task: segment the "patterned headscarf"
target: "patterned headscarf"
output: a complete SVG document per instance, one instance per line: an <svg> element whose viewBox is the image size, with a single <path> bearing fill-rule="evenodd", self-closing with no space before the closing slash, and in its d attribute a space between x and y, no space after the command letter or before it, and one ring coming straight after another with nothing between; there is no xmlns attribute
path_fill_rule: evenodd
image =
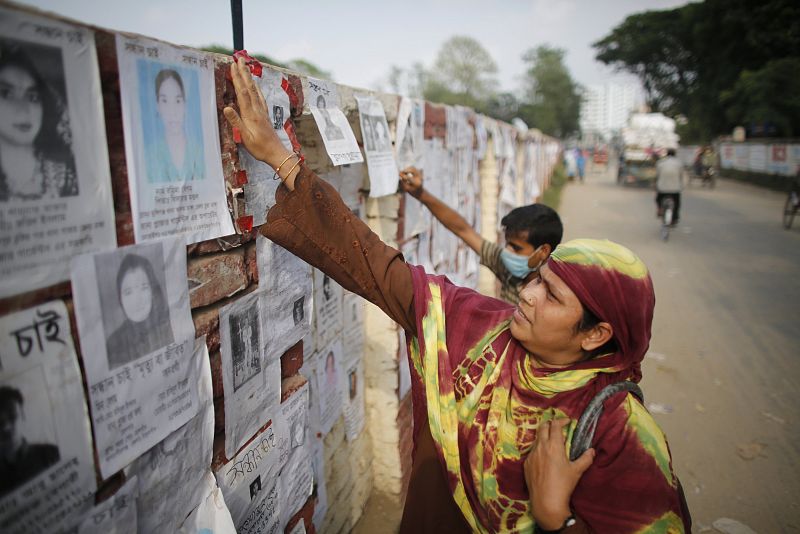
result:
<svg viewBox="0 0 800 534"><path fill-rule="evenodd" d="M576 239L558 246L551 255L548 264L553 273L563 280L585 307L601 320L611 325L618 348L616 353L601 360L592 360L576 364L572 368L630 371L631 378L637 381L641 378L640 364L649 346L655 299L652 282L645 264L629 249L608 240Z"/></svg>
<svg viewBox="0 0 800 534"><path fill-rule="evenodd" d="M552 269L596 316L612 325L619 351L558 369L535 367L529 354L509 332L513 306L452 284L444 277L427 275L420 267L412 267L417 336L409 340L414 407L415 429L428 424L453 497L471 528L477 532L532 532L534 526L522 467L542 422L563 417L571 418L567 438L568 447L577 420L593 397L608 383L641 377L639 365L648 346L655 297L646 266L630 250L608 241L576 240L557 247L548 263ZM623 394L609 399L595 435L596 458L575 489L571 505L594 531L625 533L656 527L666 532L680 531L684 526L678 492L665 437L641 404Z"/></svg>

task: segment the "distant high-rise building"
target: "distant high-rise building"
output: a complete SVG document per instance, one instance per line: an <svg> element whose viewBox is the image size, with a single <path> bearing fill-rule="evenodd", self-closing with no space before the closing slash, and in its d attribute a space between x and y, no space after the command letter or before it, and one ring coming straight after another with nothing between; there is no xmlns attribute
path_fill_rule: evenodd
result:
<svg viewBox="0 0 800 534"><path fill-rule="evenodd" d="M643 101L641 88L636 84L605 83L590 85L586 89L581 110L580 123L584 137L607 141L617 134L626 123L631 113L637 110Z"/></svg>

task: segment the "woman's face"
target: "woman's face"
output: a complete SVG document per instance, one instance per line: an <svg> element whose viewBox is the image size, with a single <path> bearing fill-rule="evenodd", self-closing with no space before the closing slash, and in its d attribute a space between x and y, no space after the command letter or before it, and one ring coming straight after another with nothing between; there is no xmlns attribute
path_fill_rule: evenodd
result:
<svg viewBox="0 0 800 534"><path fill-rule="evenodd" d="M552 272L547 264L540 269L541 274L525 285L520 292L520 300L510 326L511 334L515 338L542 363L552 366L563 366L579 361L582 357L582 342L585 334L575 332L575 326L582 317L583 309L578 298L565 282Z"/></svg>
<svg viewBox="0 0 800 534"><path fill-rule="evenodd" d="M0 137L3 141L15 145L31 145L38 134L42 124L43 109L40 90L36 86L35 80L27 71L15 66L8 66L0 70Z"/></svg>
<svg viewBox="0 0 800 534"><path fill-rule="evenodd" d="M183 127L185 115L185 96L181 87L175 79L170 77L164 80L158 90L157 101L158 112L161 119L168 134L178 134L183 132Z"/></svg>
<svg viewBox="0 0 800 534"><path fill-rule="evenodd" d="M147 275L143 269L138 267L128 271L123 277L120 289L120 298L123 310L128 318L135 322L140 322L144 320L149 316L152 306L153 295L151 285Z"/></svg>

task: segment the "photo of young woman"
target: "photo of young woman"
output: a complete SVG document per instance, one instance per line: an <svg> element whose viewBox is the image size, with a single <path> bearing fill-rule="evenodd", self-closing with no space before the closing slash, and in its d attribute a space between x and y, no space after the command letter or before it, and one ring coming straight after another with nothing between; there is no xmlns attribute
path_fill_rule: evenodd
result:
<svg viewBox="0 0 800 534"><path fill-rule="evenodd" d="M123 256L117 268L113 288L101 286L101 305L104 311L104 322L110 328L112 320L116 327L107 329L106 345L109 369L114 369L171 344L173 340L168 304L165 293L164 283L158 276L152 262L160 260L162 246L154 245L146 248L145 252L153 252L152 256L158 256L156 260L143 254L127 253ZM101 255L96 257L96 267L98 271L113 269L116 262L102 261L110 255ZM107 274L102 277L111 280Z"/></svg>
<svg viewBox="0 0 800 534"><path fill-rule="evenodd" d="M140 96L142 112L142 125L146 139L145 150L147 165L147 175L149 183L192 181L205 179L205 170L204 153L200 128L200 111L198 98L197 77L194 71L181 72L180 68L139 60Z"/></svg>
<svg viewBox="0 0 800 534"><path fill-rule="evenodd" d="M58 48L3 39L0 42L0 202L37 200L78 195L78 187L74 159L71 147L71 134L66 108L63 69ZM49 80L42 76L36 65L46 66Z"/></svg>

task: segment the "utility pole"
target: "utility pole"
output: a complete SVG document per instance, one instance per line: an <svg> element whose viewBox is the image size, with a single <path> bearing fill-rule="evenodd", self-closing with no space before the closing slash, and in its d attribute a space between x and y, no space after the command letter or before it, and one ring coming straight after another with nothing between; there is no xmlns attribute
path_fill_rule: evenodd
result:
<svg viewBox="0 0 800 534"><path fill-rule="evenodd" d="M234 51L244 50L243 37L243 27L242 4L242 0L231 0L232 27L233 33L233 45Z"/></svg>

